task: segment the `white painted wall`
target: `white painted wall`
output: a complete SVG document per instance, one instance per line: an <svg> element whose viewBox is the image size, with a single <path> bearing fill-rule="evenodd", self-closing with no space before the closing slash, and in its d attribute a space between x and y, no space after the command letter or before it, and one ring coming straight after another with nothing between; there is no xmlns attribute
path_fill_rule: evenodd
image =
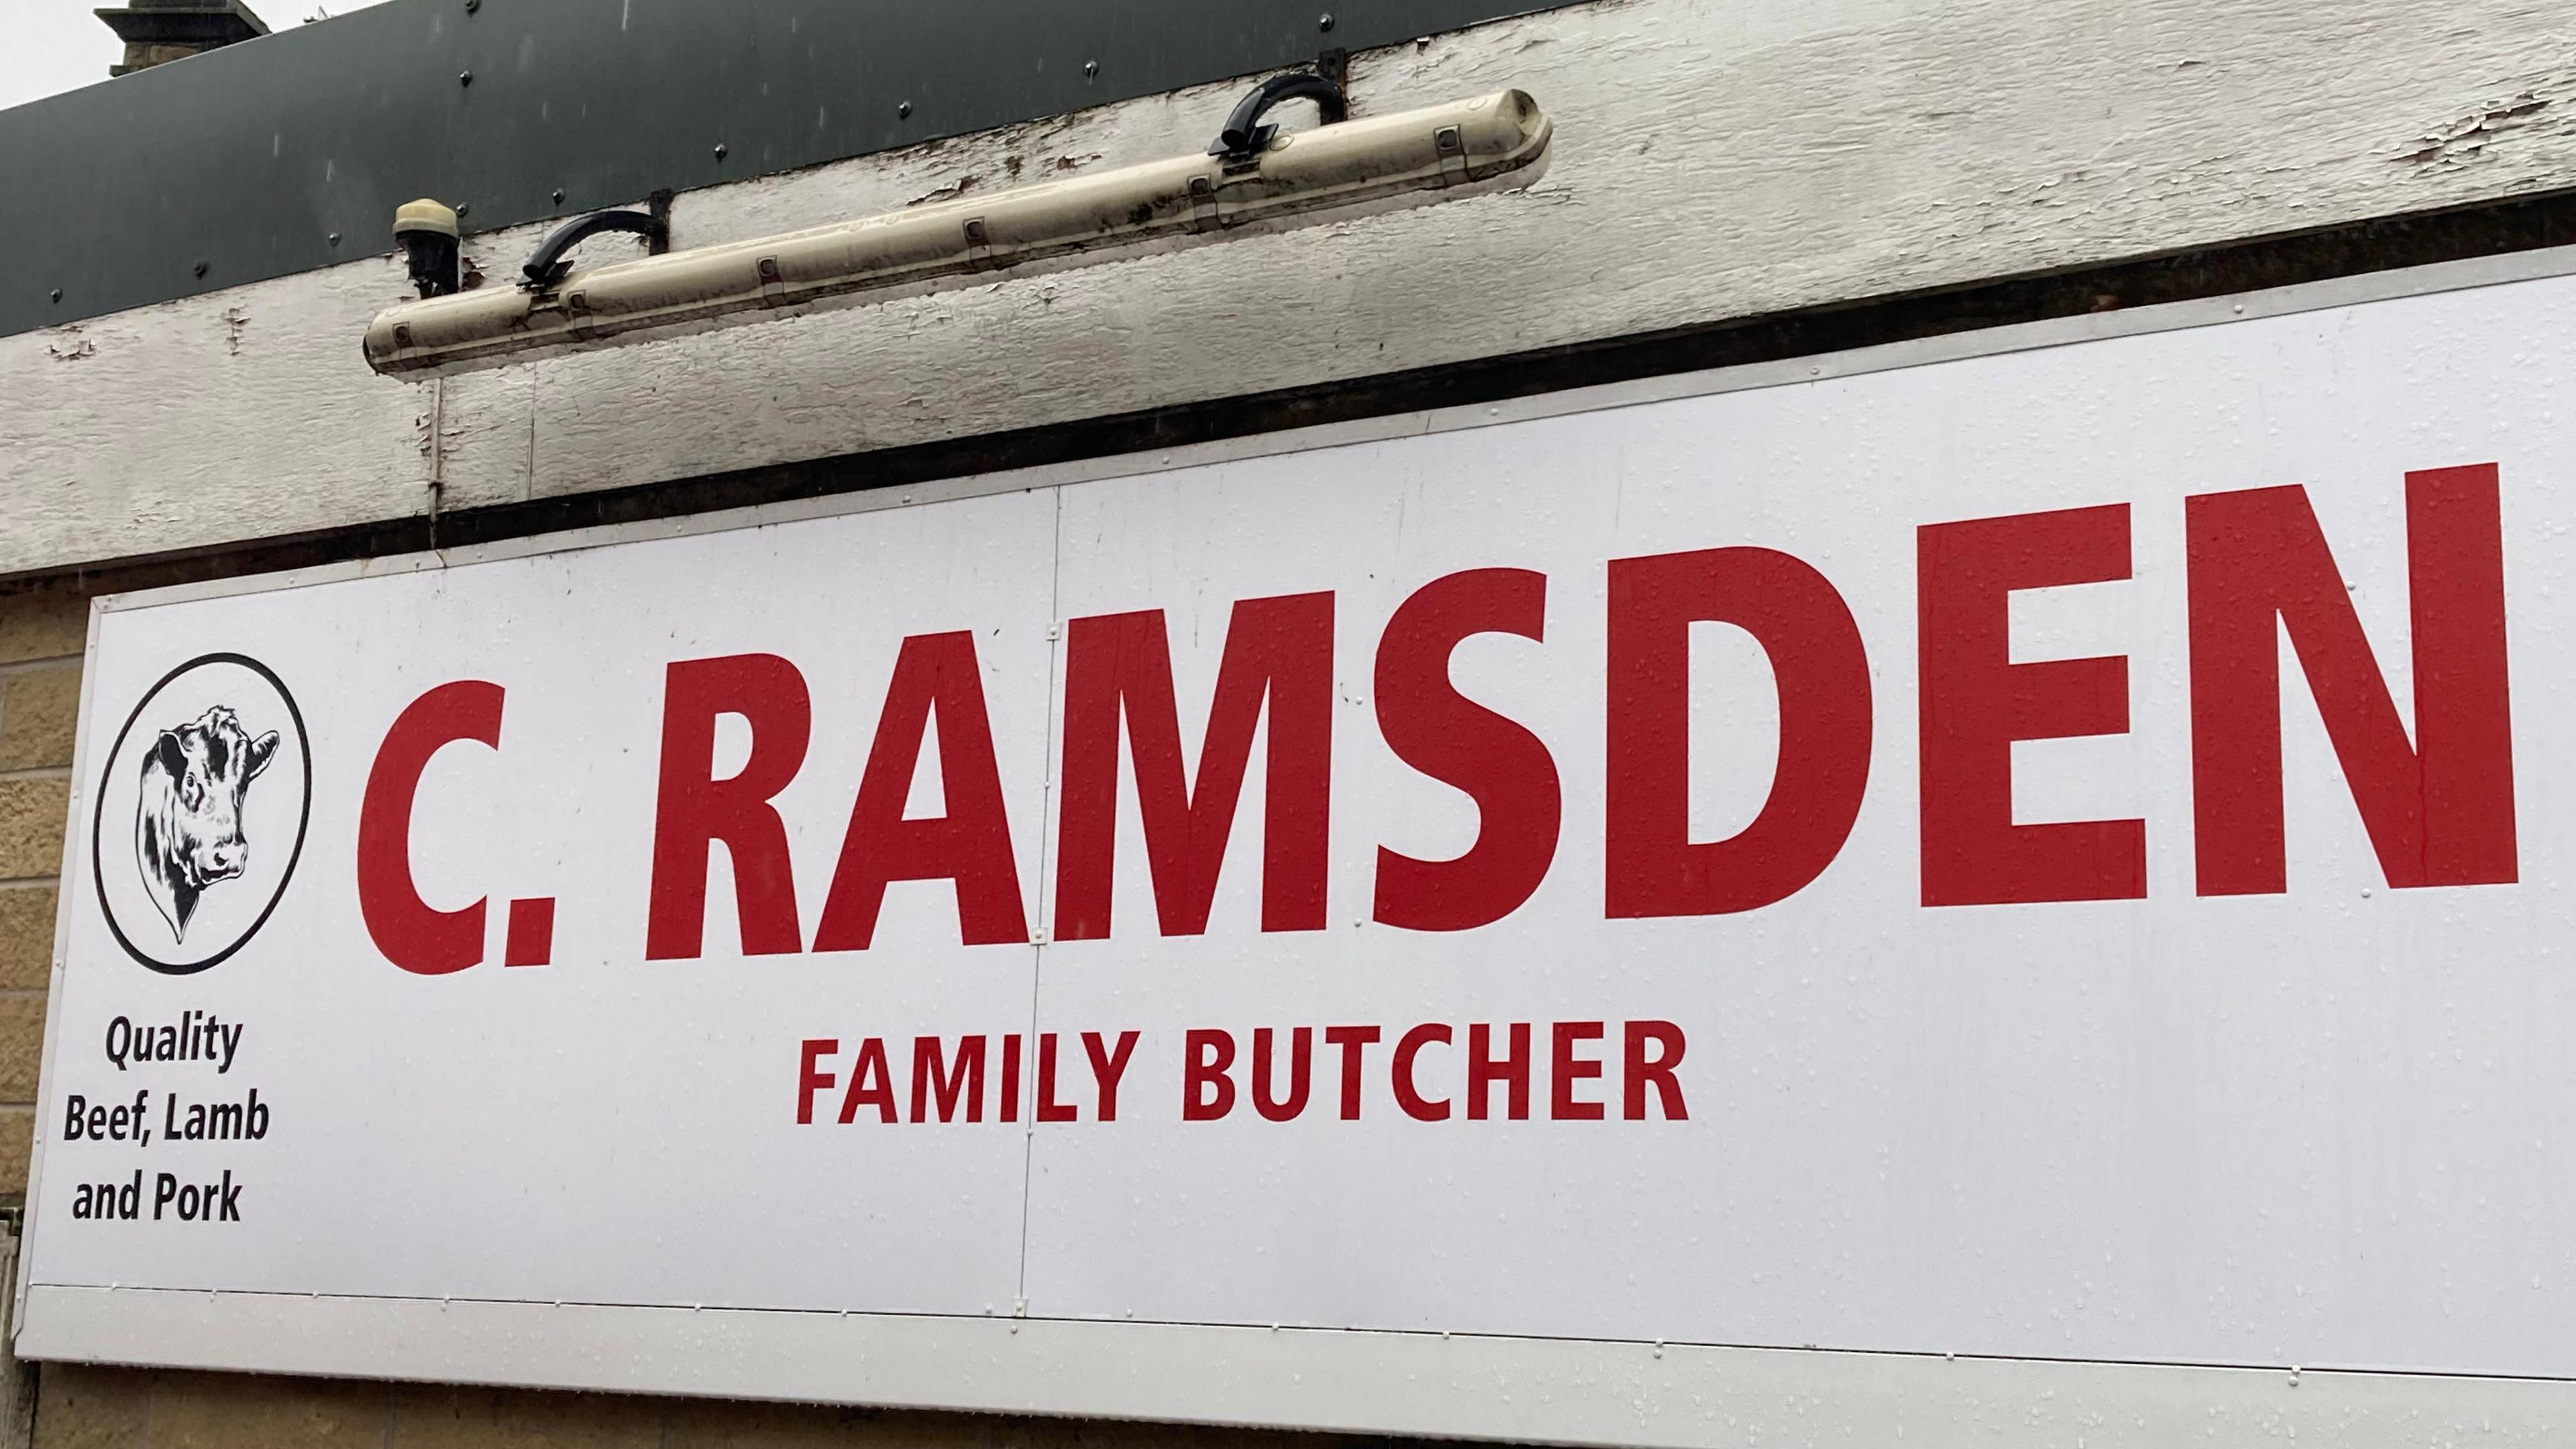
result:
<svg viewBox="0 0 2576 1449"><path fill-rule="evenodd" d="M363 323L404 289L384 257L0 341L0 576L415 514L434 506L468 507L1076 419L2576 185L2576 59L2557 11L2510 0L2430 7L2399 0L2167 0L2034 6L2003 0L1817 0L1791 8L1709 0L1607 0L1356 57L1354 99L1365 113L1520 84L1559 118L1556 161L1535 191L456 379L436 407L431 384L379 379L358 358ZM1203 145L1237 87L1223 84L683 196L674 223L683 247L828 221L1057 168L1140 161ZM476 239L468 250L500 284L534 244L535 228Z"/></svg>

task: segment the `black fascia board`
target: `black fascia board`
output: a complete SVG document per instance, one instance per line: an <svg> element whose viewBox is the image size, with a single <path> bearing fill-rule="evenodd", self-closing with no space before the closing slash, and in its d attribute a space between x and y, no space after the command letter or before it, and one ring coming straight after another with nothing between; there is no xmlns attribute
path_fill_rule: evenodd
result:
<svg viewBox="0 0 2576 1449"><path fill-rule="evenodd" d="M392 209L423 195L461 207L469 233L520 225L978 131L1312 61L1325 48L1372 48L1567 4L1564 0L727 0L394 0L0 111L0 336L319 268L389 249Z"/></svg>

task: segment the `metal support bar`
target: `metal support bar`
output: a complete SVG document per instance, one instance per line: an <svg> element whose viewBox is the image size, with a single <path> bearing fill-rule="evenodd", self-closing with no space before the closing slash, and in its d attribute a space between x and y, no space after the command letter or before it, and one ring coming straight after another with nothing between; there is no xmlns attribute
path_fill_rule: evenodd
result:
<svg viewBox="0 0 2576 1449"><path fill-rule="evenodd" d="M605 232L614 231L645 235L657 254L667 247L668 227L666 216L629 210L613 210L594 213L568 222L551 232L525 265L522 288L532 291L548 291L570 274L571 264L565 255L586 238Z"/></svg>
<svg viewBox="0 0 2576 1449"><path fill-rule="evenodd" d="M1313 99L1317 104L1323 125L1337 124L1347 119L1348 107L1341 84L1317 72L1299 71L1269 76L1239 101L1207 154L1226 157L1231 160L1250 158L1264 148L1276 133L1276 127L1261 124L1262 117L1277 104L1294 99Z"/></svg>

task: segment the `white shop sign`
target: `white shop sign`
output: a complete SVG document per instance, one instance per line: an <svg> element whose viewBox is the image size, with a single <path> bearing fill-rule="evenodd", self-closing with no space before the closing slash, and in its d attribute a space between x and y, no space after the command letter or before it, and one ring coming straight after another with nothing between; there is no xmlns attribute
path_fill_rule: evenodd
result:
<svg viewBox="0 0 2576 1449"><path fill-rule="evenodd" d="M2576 996L2561 952L2575 828L2576 281L2543 279L1764 385L1722 375L1627 406L1547 405L1278 451L746 526L109 600L94 622L19 1346L40 1356L585 1385L683 1387L699 1392L1403 1426L1298 1390L1255 1338L1226 1372L1187 1383L1191 1325L1501 1335L1574 1356L1611 1341L2576 1376ZM1694 1430L1603 1422L1588 1437L1689 1438Z"/></svg>

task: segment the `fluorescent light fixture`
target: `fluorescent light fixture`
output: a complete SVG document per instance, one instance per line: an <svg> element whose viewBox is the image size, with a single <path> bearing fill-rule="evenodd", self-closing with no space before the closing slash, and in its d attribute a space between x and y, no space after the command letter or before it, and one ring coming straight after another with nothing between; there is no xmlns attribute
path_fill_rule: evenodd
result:
<svg viewBox="0 0 2576 1449"><path fill-rule="evenodd" d="M1392 115L1347 120L1292 134L1255 134L1235 152L1187 156L890 213L772 237L671 253L571 273L547 286L491 287L401 304L373 319L363 345L370 366L387 375L468 371L588 344L676 335L822 303L861 303L1171 249L1252 231L1272 231L1528 185L1544 170L1552 122L1528 94L1515 89Z"/></svg>

